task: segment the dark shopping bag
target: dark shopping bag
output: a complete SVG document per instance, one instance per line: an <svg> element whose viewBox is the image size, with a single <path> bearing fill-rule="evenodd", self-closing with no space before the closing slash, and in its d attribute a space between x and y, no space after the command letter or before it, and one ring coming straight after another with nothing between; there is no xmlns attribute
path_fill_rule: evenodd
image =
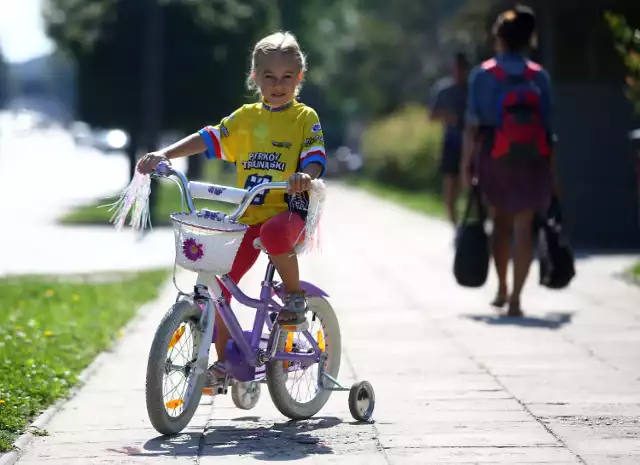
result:
<svg viewBox="0 0 640 465"><path fill-rule="evenodd" d="M486 281L489 269L490 255L489 239L485 230L486 212L481 200L479 189L474 185L470 190L466 208L463 218L458 227L453 271L458 284L465 287L482 287Z"/></svg>
<svg viewBox="0 0 640 465"><path fill-rule="evenodd" d="M558 200L554 198L543 220L539 226L538 239L538 247L539 269L540 277L539 281L541 285L550 289L562 289L567 287L575 276L574 254L562 229L562 216L560 206Z"/></svg>

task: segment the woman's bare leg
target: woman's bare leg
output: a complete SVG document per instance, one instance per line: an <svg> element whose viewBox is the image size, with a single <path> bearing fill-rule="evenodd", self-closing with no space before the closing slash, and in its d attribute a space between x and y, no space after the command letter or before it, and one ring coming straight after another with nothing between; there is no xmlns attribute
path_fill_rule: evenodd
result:
<svg viewBox="0 0 640 465"><path fill-rule="evenodd" d="M534 215L533 211L529 210L516 214L514 218L515 247L514 254L514 284L512 293L509 304L509 315L518 316L522 314L520 306L520 297L529 272L532 259L532 224Z"/></svg>
<svg viewBox="0 0 640 465"><path fill-rule="evenodd" d="M513 225L513 215L494 208L494 220L492 238L492 251L499 282L497 294L492 304L497 307L503 307L507 302L508 298L507 271L510 254L510 237Z"/></svg>

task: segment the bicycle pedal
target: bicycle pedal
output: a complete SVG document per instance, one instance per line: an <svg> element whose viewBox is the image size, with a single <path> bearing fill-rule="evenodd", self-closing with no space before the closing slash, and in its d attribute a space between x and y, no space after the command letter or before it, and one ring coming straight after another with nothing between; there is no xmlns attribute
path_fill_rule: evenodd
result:
<svg viewBox="0 0 640 465"><path fill-rule="evenodd" d="M303 332L309 329L309 325L307 321L304 322L297 325L286 325L280 324L281 328L289 332Z"/></svg>
<svg viewBox="0 0 640 465"><path fill-rule="evenodd" d="M214 391L213 388L209 387L205 387L204 389L203 387L202 393L203 395L212 396L214 395Z"/></svg>
<svg viewBox="0 0 640 465"><path fill-rule="evenodd" d="M204 387L202 391L202 395L209 396L225 395L228 393L228 389L225 389L221 387Z"/></svg>

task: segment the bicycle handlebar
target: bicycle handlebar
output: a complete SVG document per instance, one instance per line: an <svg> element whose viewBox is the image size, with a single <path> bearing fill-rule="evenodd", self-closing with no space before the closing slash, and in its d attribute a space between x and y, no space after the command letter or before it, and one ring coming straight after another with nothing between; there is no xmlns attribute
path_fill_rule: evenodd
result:
<svg viewBox="0 0 640 465"><path fill-rule="evenodd" d="M166 177L175 176L180 183L182 194L185 200L190 213L194 213L196 210L193 199L189 187L189 181L183 173L175 169L165 162L159 162L152 174L154 177ZM274 189L279 190L285 190L289 187L287 182L270 182L257 185L246 191L236 211L227 217L231 221L237 221L245 212L255 197L266 190ZM312 181L313 184L321 181Z"/></svg>

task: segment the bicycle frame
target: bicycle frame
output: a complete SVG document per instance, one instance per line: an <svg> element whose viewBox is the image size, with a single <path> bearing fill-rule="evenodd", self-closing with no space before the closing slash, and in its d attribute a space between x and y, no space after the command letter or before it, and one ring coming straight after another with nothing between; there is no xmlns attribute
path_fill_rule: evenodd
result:
<svg viewBox="0 0 640 465"><path fill-rule="evenodd" d="M270 316L270 312L279 312L282 307L273 298L279 291L274 282L275 266L269 261L261 288L259 299L251 298L241 291L235 282L227 275L217 276L206 273L198 273L195 289L195 298L204 300L203 314L201 319L205 340L212 341L214 332L215 312L219 313L231 336L246 363L252 367L262 366L270 360L297 361L309 366L320 361L322 353L316 341L307 330L303 332L314 352L303 354L287 352L277 352L277 345L282 331L287 331L279 325L273 325ZM221 283L240 304L256 309L253 326L248 340L234 313L223 294ZM174 176L178 177L178 184L189 211L193 213L196 209L189 188L189 182L184 175L161 162L156 168L156 174L163 177ZM255 195L270 188L285 189L286 183L271 182L259 185L246 192L236 212L228 216L234 221L240 218ZM206 370L210 344L202 344L196 364L197 368ZM266 350L260 347L265 324L270 332ZM314 295L326 295L323 291L305 282ZM204 288L208 292L198 292Z"/></svg>
<svg viewBox="0 0 640 465"><path fill-rule="evenodd" d="M198 275L197 284L206 286L209 291L212 304L208 309L205 305L205 321L213 321L210 311L219 312L221 318L229 330L232 339L236 344L246 363L253 367L261 365L271 360L278 360L299 361L309 365L319 362L321 351L315 339L306 330L304 334L314 351L310 354L300 354L275 351L282 328L278 325L273 325L269 316L270 312L278 312L282 307L273 299L275 266L269 262L261 287L260 298L256 299L247 296L228 275L218 276L202 273ZM225 299L220 283L225 287L240 304L256 309L250 341L246 336L232 309ZM266 352L259 347L265 324L271 332Z"/></svg>

